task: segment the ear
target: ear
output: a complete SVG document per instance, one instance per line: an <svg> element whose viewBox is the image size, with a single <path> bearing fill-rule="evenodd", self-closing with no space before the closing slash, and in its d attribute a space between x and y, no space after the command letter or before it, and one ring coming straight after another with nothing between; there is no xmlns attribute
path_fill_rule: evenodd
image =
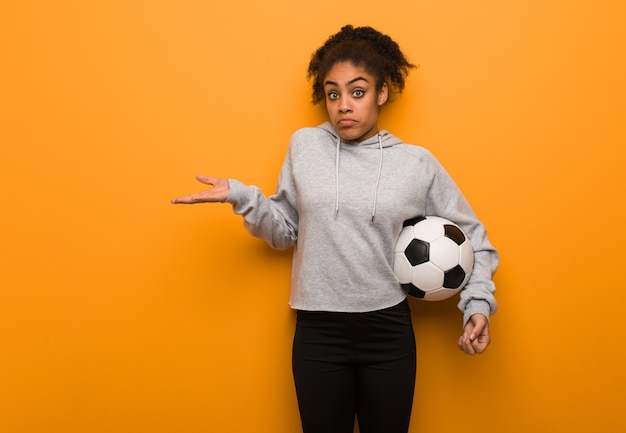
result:
<svg viewBox="0 0 626 433"><path fill-rule="evenodd" d="M383 83L379 92L378 93L378 105L379 107L383 105L387 102L388 98L388 87L386 83Z"/></svg>

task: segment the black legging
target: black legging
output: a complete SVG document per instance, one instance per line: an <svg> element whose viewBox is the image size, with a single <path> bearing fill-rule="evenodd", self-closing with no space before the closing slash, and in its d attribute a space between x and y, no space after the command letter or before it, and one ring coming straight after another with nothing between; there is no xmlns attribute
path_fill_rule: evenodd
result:
<svg viewBox="0 0 626 433"><path fill-rule="evenodd" d="M415 343L408 303L406 300L396 306L382 310L365 313L345 313L298 311L293 350L293 370L302 424L304 433L352 433L356 416L360 433L407 433L408 429L414 392L416 363Z"/></svg>

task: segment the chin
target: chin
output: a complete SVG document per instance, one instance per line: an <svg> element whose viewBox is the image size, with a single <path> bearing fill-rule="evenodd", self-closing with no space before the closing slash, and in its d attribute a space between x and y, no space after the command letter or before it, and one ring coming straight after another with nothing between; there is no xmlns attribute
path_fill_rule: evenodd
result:
<svg viewBox="0 0 626 433"><path fill-rule="evenodd" d="M365 134L360 131L349 131L343 130L345 131L338 131L338 135L344 140L349 141L360 141L361 139L364 135Z"/></svg>

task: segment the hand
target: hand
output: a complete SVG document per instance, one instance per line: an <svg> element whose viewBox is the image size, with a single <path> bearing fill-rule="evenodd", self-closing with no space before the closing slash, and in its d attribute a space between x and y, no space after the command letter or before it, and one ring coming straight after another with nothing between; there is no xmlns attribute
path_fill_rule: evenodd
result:
<svg viewBox="0 0 626 433"><path fill-rule="evenodd" d="M228 198L230 191L228 179L215 178L199 175L195 178L202 183L211 186L211 188L202 192L172 199L170 203L177 204L191 204L213 202L223 202Z"/></svg>
<svg viewBox="0 0 626 433"><path fill-rule="evenodd" d="M489 323L486 317L482 314L473 314L465 326L463 335L459 338L458 345L462 351L469 355L482 354L490 343L489 327Z"/></svg>

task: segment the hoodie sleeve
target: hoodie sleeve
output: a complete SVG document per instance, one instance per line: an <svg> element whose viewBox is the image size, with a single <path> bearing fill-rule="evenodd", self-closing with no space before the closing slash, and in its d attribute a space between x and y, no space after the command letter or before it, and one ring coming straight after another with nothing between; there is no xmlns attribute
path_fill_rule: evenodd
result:
<svg viewBox="0 0 626 433"><path fill-rule="evenodd" d="M488 318L497 310L497 303L494 296L495 286L492 278L496 271L499 264L499 255L488 239L485 227L479 220L460 190L442 166L432 157L431 166L433 170L432 183L427 197L426 210L426 215L437 215L448 219L458 224L470 239L474 252L474 266L470 279L460 294L459 309L464 313L463 324L465 324L473 314L482 313Z"/></svg>
<svg viewBox="0 0 626 433"><path fill-rule="evenodd" d="M268 198L264 196L262 192L258 187L244 184L234 179L228 179L230 187L230 194L227 200L233 207L233 212L244 217L244 226L249 233L256 237L266 240L271 247L282 250L286 249L295 244L297 238L298 222L298 215L296 207L296 191L290 163L290 153L289 151L281 169L275 193Z"/></svg>

